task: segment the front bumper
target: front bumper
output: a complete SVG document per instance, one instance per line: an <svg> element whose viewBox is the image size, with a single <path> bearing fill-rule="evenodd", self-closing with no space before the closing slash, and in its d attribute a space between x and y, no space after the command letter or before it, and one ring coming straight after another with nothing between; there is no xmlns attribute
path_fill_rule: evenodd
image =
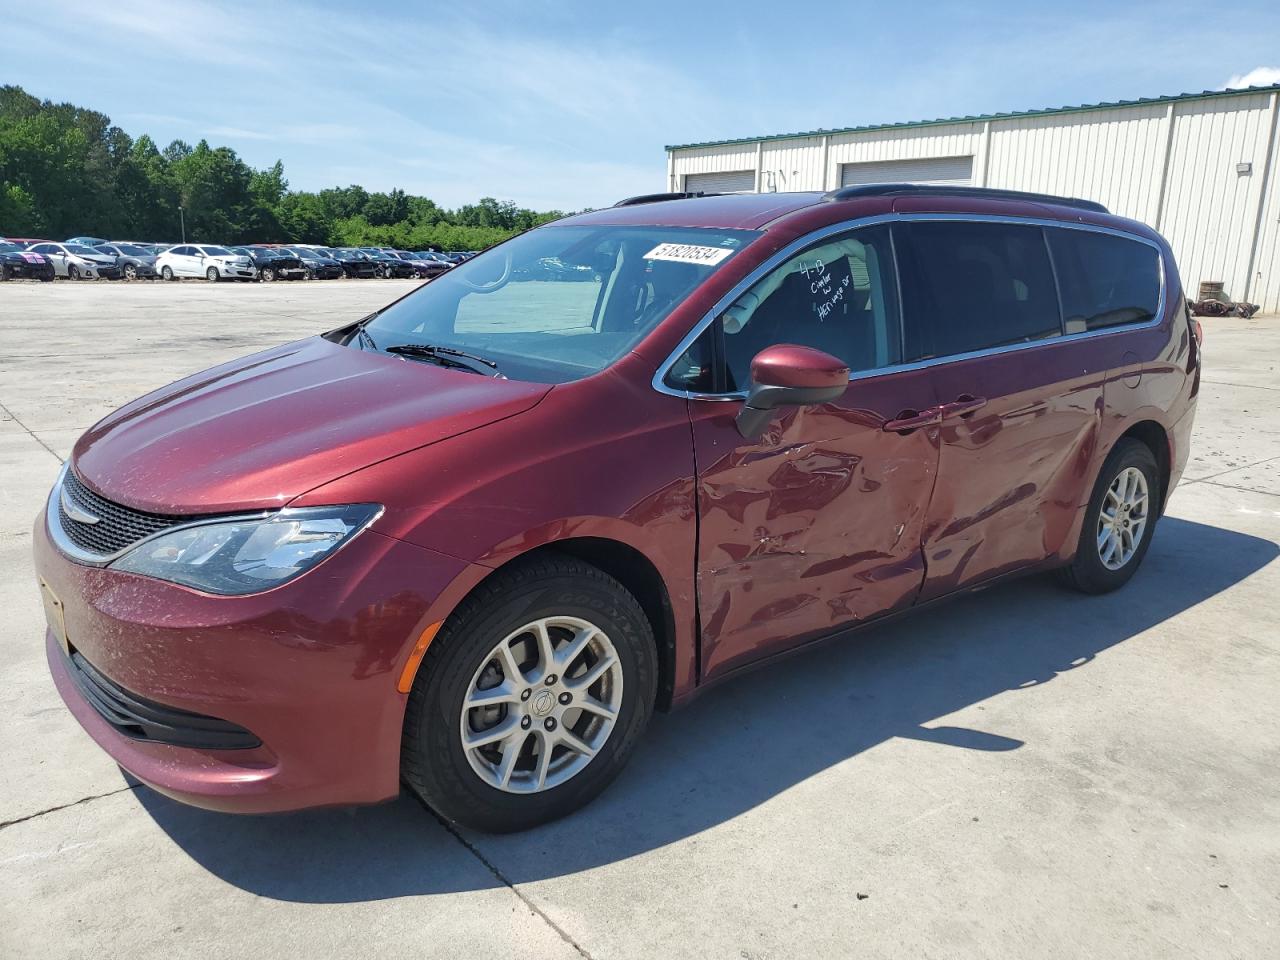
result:
<svg viewBox="0 0 1280 960"><path fill-rule="evenodd" d="M250 280L255 279L257 275L257 271L255 267L235 264L229 265L221 265L219 268L223 277L229 279L235 279Z"/></svg>
<svg viewBox="0 0 1280 960"><path fill-rule="evenodd" d="M367 530L307 574L272 591L245 597L215 597L157 580L71 562L52 545L42 513L34 530L35 570L61 602L69 645L109 686L161 712L167 708L240 727L261 743L232 750L183 746L137 734L77 685L72 665L52 629L45 634L50 671L62 698L90 736L128 772L165 795L206 809L250 813L383 801L398 794L400 736L406 697L395 689L399 675L421 630L440 616L434 601L468 564Z"/></svg>
<svg viewBox="0 0 1280 960"><path fill-rule="evenodd" d="M6 263L8 276L13 279L38 279L53 278L55 274L55 268L51 262L39 263L33 263L26 260Z"/></svg>

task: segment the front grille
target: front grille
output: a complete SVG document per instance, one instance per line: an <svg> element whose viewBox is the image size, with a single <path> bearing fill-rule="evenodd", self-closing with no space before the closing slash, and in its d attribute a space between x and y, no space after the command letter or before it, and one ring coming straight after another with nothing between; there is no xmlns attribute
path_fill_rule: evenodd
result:
<svg viewBox="0 0 1280 960"><path fill-rule="evenodd" d="M145 538L180 523L196 519L191 516L173 516L149 513L132 509L105 499L82 484L71 470L66 470L58 500L58 523L69 540L81 550L104 557L118 553ZM63 494L77 508L100 519L97 523L80 522L69 516L63 503Z"/></svg>
<svg viewBox="0 0 1280 960"><path fill-rule="evenodd" d="M244 728L225 720L181 710L151 701L129 691L104 676L77 651L71 653L68 663L69 673L83 697L107 723L124 735L134 739L199 749L251 749L261 745L260 739Z"/></svg>

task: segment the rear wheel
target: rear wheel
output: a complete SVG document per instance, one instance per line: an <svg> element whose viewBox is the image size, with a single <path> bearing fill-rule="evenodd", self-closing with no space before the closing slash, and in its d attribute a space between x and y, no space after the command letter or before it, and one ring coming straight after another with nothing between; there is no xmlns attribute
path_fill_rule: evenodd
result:
<svg viewBox="0 0 1280 960"><path fill-rule="evenodd" d="M494 575L458 608L431 643L409 698L402 743L402 773L409 786L442 816L481 830L501 832L523 829L564 816L590 801L612 781L631 754L651 714L657 683L657 662L651 628L637 601L621 584L598 569L568 558L551 558L520 565Z"/></svg>
<svg viewBox="0 0 1280 960"><path fill-rule="evenodd" d="M1133 438L1125 438L1118 442L1104 462L1087 509L1075 559L1061 574L1068 584L1086 593L1102 593L1117 589L1127 583L1143 560L1151 540L1162 495L1158 468L1154 455L1147 445Z"/></svg>
<svg viewBox="0 0 1280 960"><path fill-rule="evenodd" d="M206 272L206 277L209 282L218 282L220 278L220 275L216 267L209 267Z"/></svg>

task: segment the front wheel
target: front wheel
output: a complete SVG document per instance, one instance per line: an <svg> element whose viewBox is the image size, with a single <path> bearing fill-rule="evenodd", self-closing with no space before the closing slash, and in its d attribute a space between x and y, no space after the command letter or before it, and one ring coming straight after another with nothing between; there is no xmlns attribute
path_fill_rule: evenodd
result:
<svg viewBox="0 0 1280 960"><path fill-rule="evenodd" d="M276 274L273 268L265 267L259 271L260 279L264 282L273 282L276 278Z"/></svg>
<svg viewBox="0 0 1280 960"><path fill-rule="evenodd" d="M138 273L137 266L133 264L126 264L123 271L125 280L132 282L138 279Z"/></svg>
<svg viewBox="0 0 1280 960"><path fill-rule="evenodd" d="M206 272L206 277L209 282L214 283L219 281L220 275L216 267L209 267Z"/></svg>
<svg viewBox="0 0 1280 960"><path fill-rule="evenodd" d="M1104 462L1087 509L1075 558L1062 574L1068 584L1083 592L1096 594L1115 590L1127 583L1143 560L1150 544L1162 495L1158 466L1150 447L1134 438L1125 438L1118 442Z"/></svg>
<svg viewBox="0 0 1280 960"><path fill-rule="evenodd" d="M68 279L70 280L77 281L81 279L81 273L77 265L72 264L68 266Z"/></svg>
<svg viewBox="0 0 1280 960"><path fill-rule="evenodd" d="M402 742L402 774L409 786L443 817L480 830L502 832L524 829L564 816L589 802L614 779L632 752L651 715L657 687L657 659L651 627L635 598L617 581L598 569L569 558L545 558L496 573L457 609L430 644L409 697Z"/></svg>

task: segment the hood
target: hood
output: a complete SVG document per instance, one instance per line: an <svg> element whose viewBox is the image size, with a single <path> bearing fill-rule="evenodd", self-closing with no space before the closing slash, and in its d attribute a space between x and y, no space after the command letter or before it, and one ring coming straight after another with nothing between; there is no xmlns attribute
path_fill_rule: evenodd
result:
<svg viewBox="0 0 1280 960"><path fill-rule="evenodd" d="M90 255L74 254L70 254L70 257L91 263L103 265L114 265L117 258L111 255L105 254L94 254Z"/></svg>
<svg viewBox="0 0 1280 960"><path fill-rule="evenodd" d="M312 488L374 463L520 413L532 407L551 389L549 385L495 379L384 354L356 350L315 337L225 364L164 387L129 404L100 421L77 441L72 461L79 478L103 496L136 509L165 514L214 513L279 507Z"/></svg>

